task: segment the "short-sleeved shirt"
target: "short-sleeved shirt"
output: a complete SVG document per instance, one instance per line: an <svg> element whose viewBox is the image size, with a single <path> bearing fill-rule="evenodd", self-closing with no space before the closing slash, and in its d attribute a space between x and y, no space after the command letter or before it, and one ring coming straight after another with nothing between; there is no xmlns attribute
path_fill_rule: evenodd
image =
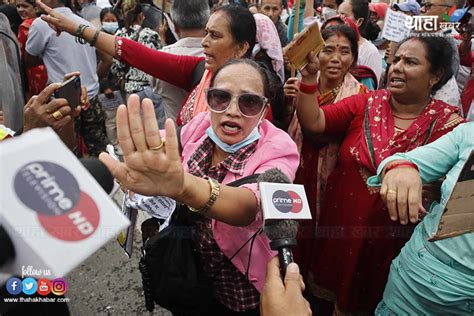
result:
<svg viewBox="0 0 474 316"><path fill-rule="evenodd" d="M179 110L189 94L189 92L183 89L165 81L154 77L151 82L155 92L163 98L164 104L163 102L166 117L171 118L175 121L178 115ZM162 48L161 51L172 54L179 55L197 56L202 57L204 56L203 52L204 50L201 44L202 38L187 37L179 40L175 43Z"/></svg>
<svg viewBox="0 0 474 316"><path fill-rule="evenodd" d="M95 49L88 44L81 44L76 41L74 36L63 31L58 37L55 32L43 19L36 19L31 26L26 46L26 50L31 56L41 56L46 67L49 82L62 82L65 74L77 71L81 72L81 84L87 87L89 98L95 97L98 93L99 89L98 77L96 73L97 69L97 63ZM80 24L90 25L89 22L74 14L69 8L63 7L53 9Z"/></svg>

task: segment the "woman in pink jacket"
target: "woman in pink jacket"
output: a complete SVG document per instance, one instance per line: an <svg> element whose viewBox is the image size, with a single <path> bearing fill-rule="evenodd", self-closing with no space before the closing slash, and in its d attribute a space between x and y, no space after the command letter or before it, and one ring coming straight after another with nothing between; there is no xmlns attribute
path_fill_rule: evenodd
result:
<svg viewBox="0 0 474 316"><path fill-rule="evenodd" d="M118 137L123 150L125 163L120 163L103 154L101 159L121 183L132 191L149 196L156 195L167 196L187 205L193 210L203 215L198 224L199 233L196 243L197 252L203 259L204 271L213 281L215 292L214 300L208 314L217 315L239 314L258 315L259 296L264 284L266 265L274 255L269 246L269 239L263 234L258 234L252 247L248 244L233 259L229 259L244 243L262 227L262 220L258 187L256 183L233 187L224 185L240 178L277 167L290 178L294 179L299 160L296 145L287 134L264 119L268 106L269 87L267 75L255 62L239 58L224 65L213 74L210 87L206 93L210 111L198 115L181 129L180 138L183 150L180 157L175 127L170 119L165 124L166 137L161 139L151 102L145 100L141 105L145 117L142 123L140 115L140 106L137 97L130 97L128 108L121 106L117 115Z"/></svg>

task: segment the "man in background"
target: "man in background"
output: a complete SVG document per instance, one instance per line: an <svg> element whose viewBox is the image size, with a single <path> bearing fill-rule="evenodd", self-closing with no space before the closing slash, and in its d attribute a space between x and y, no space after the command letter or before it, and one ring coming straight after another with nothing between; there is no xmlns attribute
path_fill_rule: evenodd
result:
<svg viewBox="0 0 474 316"><path fill-rule="evenodd" d="M176 43L163 47L161 51L177 55L204 56L201 42L205 34L205 27L210 15L209 5L206 1L198 0L174 0L171 10L171 15L175 28L176 33L179 38ZM175 121L179 111L189 92L161 80L154 78L151 85L154 87L154 92L162 96L165 114L166 118L171 118Z"/></svg>
<svg viewBox="0 0 474 316"><path fill-rule="evenodd" d="M286 46L288 42L287 34L288 30L287 26L284 23L281 18L281 14L284 7L284 0L261 0L259 8L259 12L266 15L272 20L276 27L279 35L282 47Z"/></svg>
<svg viewBox="0 0 474 316"><path fill-rule="evenodd" d="M83 136L89 155L93 156L97 156L105 150L108 142L105 129L105 116L101 105L98 99L99 85L97 73L97 64L95 48L86 43L84 44L79 43L73 36L63 31L58 37L55 32L43 19L36 19L31 26L26 46L26 52L25 61L32 66L42 60L46 66L49 82L62 82L65 74L80 71L81 84L87 88L90 106L87 110L81 111L81 114L75 121L76 134L79 133ZM65 7L64 0L45 0L42 2L51 7L55 10L81 24L91 25L89 22L74 14L69 8Z"/></svg>

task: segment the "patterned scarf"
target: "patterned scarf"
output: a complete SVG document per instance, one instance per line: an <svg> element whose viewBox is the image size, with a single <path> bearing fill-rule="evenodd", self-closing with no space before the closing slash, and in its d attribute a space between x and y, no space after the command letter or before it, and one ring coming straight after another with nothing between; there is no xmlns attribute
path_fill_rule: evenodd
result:
<svg viewBox="0 0 474 316"><path fill-rule="evenodd" d="M351 152L359 163L373 174L382 160L398 152L406 152L423 145L429 142L432 134L442 128L448 121L451 116L459 111L458 107L451 106L436 99L432 99L409 128L398 134L394 134L395 126L390 104L390 93L386 90L377 90L372 92L368 99L362 131L355 147L351 148Z"/></svg>

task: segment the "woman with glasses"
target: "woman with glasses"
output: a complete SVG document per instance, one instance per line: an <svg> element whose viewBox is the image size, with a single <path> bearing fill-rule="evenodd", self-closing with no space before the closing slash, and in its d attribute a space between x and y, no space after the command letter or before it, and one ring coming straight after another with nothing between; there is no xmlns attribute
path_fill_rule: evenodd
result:
<svg viewBox="0 0 474 316"><path fill-rule="evenodd" d="M177 120L179 125L188 123L191 119L199 113L207 110L206 96L205 91L209 86L212 75L221 65L230 60L236 58L251 57L256 37L256 24L253 16L248 9L238 6L229 5L218 8L210 17L206 27L206 35L202 41L205 57L185 56L180 56L154 50L146 47L126 38L116 37L94 29L90 27L84 28L60 14L52 10L40 2L41 6L49 15L42 18L59 31L65 31L90 43L117 59L160 79L190 92L188 97L183 106Z"/></svg>
<svg viewBox="0 0 474 316"><path fill-rule="evenodd" d="M202 259L204 272L213 279L215 291L214 301L204 315L258 315L259 294L264 284L266 265L274 254L269 247L269 241L264 234L258 234L252 246L248 245L233 258L229 259L242 245L262 227L262 218L258 185L254 183L232 188L225 184L255 173L261 173L271 168L278 168L293 180L299 161L296 146L288 135L263 118L268 108L269 85L266 73L257 63L247 59L236 59L225 64L214 71L206 96L210 111L199 114L181 129L179 136L183 150L179 154L176 131L172 120L168 119L165 125L166 137L162 140L153 111L153 107L148 100L143 101L141 108L137 96L131 96L128 105L119 107L117 115L118 137L123 150L125 163L120 163L105 154L100 157L118 180L130 190L148 196L167 196L187 205L203 215L198 224L197 250ZM141 109L145 120L140 120Z"/></svg>
<svg viewBox="0 0 474 316"><path fill-rule="evenodd" d="M375 174L382 160L398 152L405 152L435 140L451 130L464 120L458 115L458 108L432 98L433 93L441 87L452 76L451 57L452 51L447 40L441 37L419 37L408 38L396 49L394 62L388 73L388 86L386 90L378 90L361 95L354 95L330 106L320 107L316 93L318 88L317 73L322 65L314 55L309 56L311 61L303 71L297 103L297 115L305 136L342 138L335 169L328 178L313 248L310 253L311 269L306 281L312 294L334 304L337 314L352 313L373 313L382 296L391 263L412 233L414 225L404 226L416 222L419 218L403 219L398 223L391 221L377 189L366 187L367 178Z"/></svg>

